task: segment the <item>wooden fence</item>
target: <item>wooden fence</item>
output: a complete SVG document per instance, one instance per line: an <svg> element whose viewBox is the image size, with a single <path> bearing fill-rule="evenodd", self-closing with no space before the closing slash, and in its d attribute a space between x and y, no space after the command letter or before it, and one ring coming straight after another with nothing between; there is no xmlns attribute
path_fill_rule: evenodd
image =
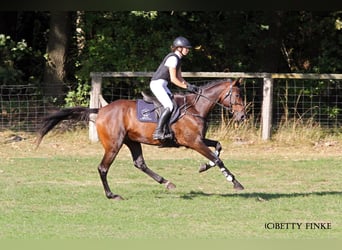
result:
<svg viewBox="0 0 342 250"><path fill-rule="evenodd" d="M254 73L232 72L184 72L181 74L185 77L200 78L248 78L262 78L263 80L262 118L261 122L262 136L261 134L263 140L268 140L271 138L272 118L272 109L273 79L316 79L314 80L322 79L342 79L342 74L310 74L288 73ZM92 87L90 95L90 108L98 108L105 104L101 94L102 84L102 79L108 77L118 77L123 78L128 77L151 77L154 72L91 72L90 74ZM89 129L89 139L92 141L97 141L98 139L95 124L93 121L97 118L95 113L90 116Z"/></svg>

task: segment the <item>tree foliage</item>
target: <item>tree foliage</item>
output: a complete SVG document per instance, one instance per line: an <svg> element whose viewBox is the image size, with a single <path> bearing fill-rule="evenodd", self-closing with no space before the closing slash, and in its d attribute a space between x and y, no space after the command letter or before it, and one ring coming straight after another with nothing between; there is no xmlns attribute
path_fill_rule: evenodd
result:
<svg viewBox="0 0 342 250"><path fill-rule="evenodd" d="M118 11L114 12L102 11L71 12L73 27L70 37L67 59L65 85L69 91L77 91L78 85L89 84L91 71L154 71L163 57L169 50L173 39L180 35L187 37L191 42L194 48L184 60L183 71L276 72L340 73L342 68L341 11L209 11ZM47 47L50 16L50 12L19 12L15 15L0 11L0 20L10 20L9 26L0 26L0 31L6 39L0 44L0 77L1 83L14 82L41 81L44 71L44 55ZM25 48L18 48L25 43Z"/></svg>
<svg viewBox="0 0 342 250"><path fill-rule="evenodd" d="M38 83L41 72L41 68L42 58L40 51L34 51L27 43L24 39L17 42L10 37L0 33L0 83L5 85L10 84L17 84ZM34 64L32 65L26 65L25 62L30 61Z"/></svg>
<svg viewBox="0 0 342 250"><path fill-rule="evenodd" d="M342 70L341 59L342 52L340 28L336 28L339 12L280 11L276 12L248 11L195 12L86 12L84 29L86 34L86 45L78 62L79 67L76 73L83 80L89 79L89 71L154 71L161 59L168 51L172 41L177 36L182 35L188 37L195 48L185 60L184 70L191 71L213 71L286 72L337 73Z"/></svg>

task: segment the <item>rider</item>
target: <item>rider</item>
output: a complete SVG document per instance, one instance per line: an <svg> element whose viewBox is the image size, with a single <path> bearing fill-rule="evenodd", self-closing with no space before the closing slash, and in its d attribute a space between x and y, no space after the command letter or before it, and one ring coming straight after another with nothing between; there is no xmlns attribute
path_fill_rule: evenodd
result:
<svg viewBox="0 0 342 250"><path fill-rule="evenodd" d="M185 37L179 36L173 42L171 49L171 53L167 54L152 77L150 84L150 88L153 93L163 106L163 110L161 114L158 122L157 127L153 135L153 139L157 139L161 140L172 137L169 135L165 135L164 130L164 125L168 122L174 107L171 99L173 95L167 86L168 82L172 82L177 86L186 89L191 92L197 92L198 90L197 86L189 84L183 79L181 69L181 61L182 57L187 55L191 47L192 47L189 41Z"/></svg>

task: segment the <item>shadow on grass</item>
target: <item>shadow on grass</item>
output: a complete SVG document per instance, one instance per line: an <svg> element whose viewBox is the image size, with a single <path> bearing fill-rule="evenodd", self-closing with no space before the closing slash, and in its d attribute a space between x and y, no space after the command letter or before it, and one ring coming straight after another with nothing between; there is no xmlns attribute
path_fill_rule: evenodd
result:
<svg viewBox="0 0 342 250"><path fill-rule="evenodd" d="M206 193L199 191L191 191L190 193L181 195L180 198L187 200L190 200L199 197L211 196L214 197L240 197L248 199L256 199L256 200L261 202L270 200L274 199L285 198L303 197L314 196L338 195L342 195L342 191L325 191L319 192L297 193L265 193L259 192L247 193L243 192L239 193L221 194L216 194Z"/></svg>

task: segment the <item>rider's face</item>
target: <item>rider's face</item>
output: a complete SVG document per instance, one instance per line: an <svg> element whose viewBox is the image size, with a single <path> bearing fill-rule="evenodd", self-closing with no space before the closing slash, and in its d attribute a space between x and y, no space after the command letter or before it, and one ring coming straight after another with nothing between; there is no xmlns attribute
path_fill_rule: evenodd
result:
<svg viewBox="0 0 342 250"><path fill-rule="evenodd" d="M182 47L181 52L185 57L187 54L188 54L190 49L188 48Z"/></svg>

